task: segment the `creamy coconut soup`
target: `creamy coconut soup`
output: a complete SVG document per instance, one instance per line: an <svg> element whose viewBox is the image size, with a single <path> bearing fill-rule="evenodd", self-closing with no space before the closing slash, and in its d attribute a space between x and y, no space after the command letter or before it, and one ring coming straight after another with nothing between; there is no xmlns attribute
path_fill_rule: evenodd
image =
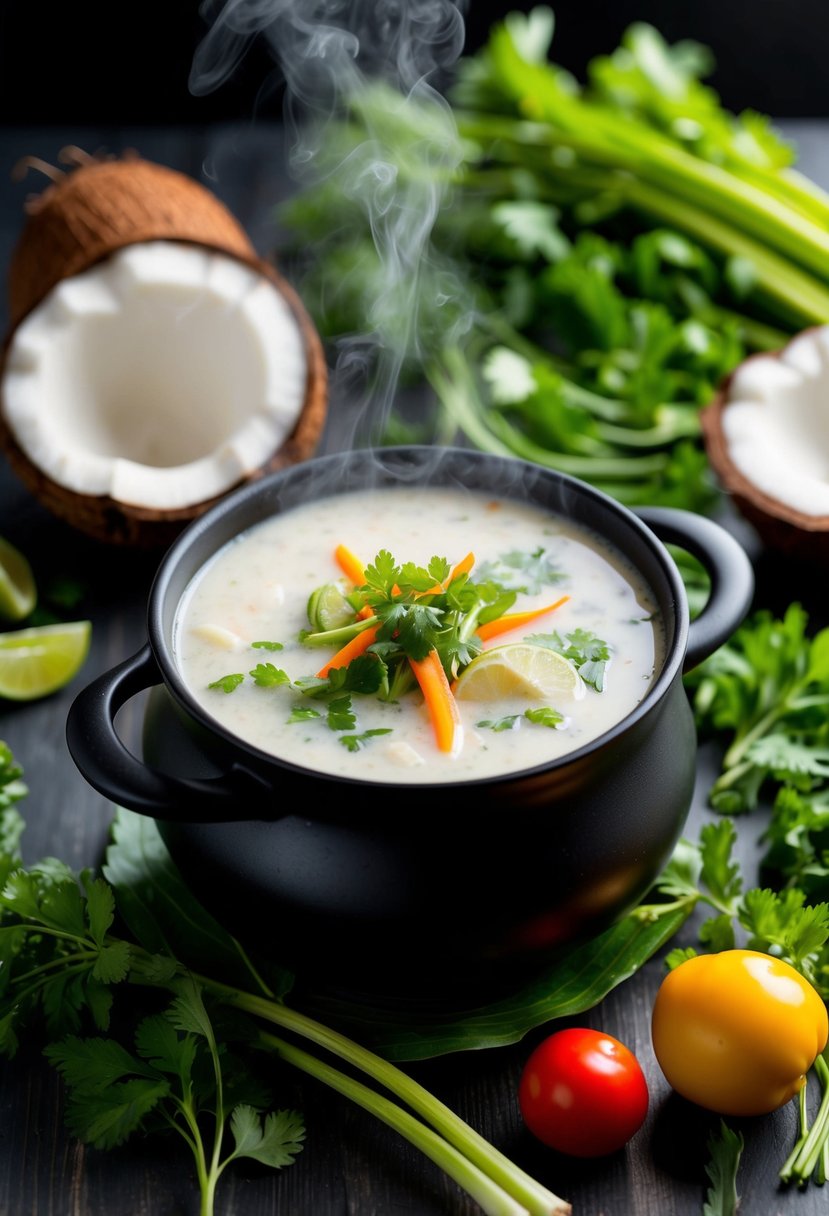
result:
<svg viewBox="0 0 829 1216"><path fill-rule="evenodd" d="M592 534L537 506L450 488L395 487L342 494L294 508L248 530L218 552L193 580L181 602L174 633L174 651L184 681L203 708L228 730L266 752L311 769L368 781L399 782L461 781L520 770L556 759L600 736L641 702L662 662L662 629L652 591L624 559Z"/></svg>

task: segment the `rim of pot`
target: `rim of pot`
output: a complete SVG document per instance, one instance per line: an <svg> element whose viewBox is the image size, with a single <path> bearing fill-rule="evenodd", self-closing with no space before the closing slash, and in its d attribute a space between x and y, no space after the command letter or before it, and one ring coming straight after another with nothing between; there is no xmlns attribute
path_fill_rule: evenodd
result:
<svg viewBox="0 0 829 1216"><path fill-rule="evenodd" d="M663 543L633 511L593 486L568 474L515 457L457 447L434 448L426 445L403 445L377 449L359 449L318 456L268 475L229 494L214 507L186 527L161 560L150 590L147 620L149 641L167 689L182 710L208 731L251 758L259 769L276 767L307 778L358 787L429 790L498 785L565 768L602 749L637 725L667 693L682 668L688 636L689 614L685 589L677 568ZM343 486L342 474L363 466L379 478L391 475L388 485L399 484L400 472L411 468L410 483L425 484L446 466L464 462L499 470L507 481L525 492L513 495L499 486L464 485L456 477L448 481L437 477L433 484L451 485L474 492L489 492L540 506L568 518L565 508L541 501L527 492L535 485L557 488L558 498L579 498L617 521L648 550L665 583L664 596L618 541L608 538L601 527L575 518L574 525L593 532L623 556L641 576L660 605L665 621L665 652L659 672L640 702L604 733L560 757L507 773L460 780L395 782L350 777L304 766L256 747L223 726L197 701L182 677L171 648L173 623L184 590L195 576L222 547L240 533L273 516L274 509L263 509L244 525L227 532L227 524L233 517L246 514L253 505L277 496L279 488L308 480L326 487L326 493L291 502L285 510L321 498L371 486L364 480ZM185 560L194 550L201 555L179 589L171 590ZM672 607L673 636L669 636L666 603Z"/></svg>

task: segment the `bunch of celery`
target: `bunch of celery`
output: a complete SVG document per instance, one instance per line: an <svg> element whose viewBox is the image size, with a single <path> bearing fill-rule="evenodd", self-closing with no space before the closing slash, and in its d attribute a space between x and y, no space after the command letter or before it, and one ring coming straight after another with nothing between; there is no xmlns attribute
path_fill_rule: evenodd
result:
<svg viewBox="0 0 829 1216"><path fill-rule="evenodd" d="M699 78L712 67L706 49L688 41L670 47L650 25L633 25L614 54L593 59L585 86L548 59L554 14L541 7L526 15L513 13L495 27L482 51L460 62L449 102L429 89L404 97L378 81L352 94L342 121L322 132L313 174L284 214L289 226L317 255L302 288L323 331L339 339L368 334L380 354L373 371L390 401L400 374L425 372L440 406L437 419L416 417L416 437L447 441L459 432L482 449L519 455L582 477L629 503L656 502L705 509L714 492L699 439L698 414L724 376L750 351L776 348L801 327L829 320L829 197L792 169L793 152L758 114L730 115ZM398 439L411 419L397 410L372 418L374 430Z"/></svg>

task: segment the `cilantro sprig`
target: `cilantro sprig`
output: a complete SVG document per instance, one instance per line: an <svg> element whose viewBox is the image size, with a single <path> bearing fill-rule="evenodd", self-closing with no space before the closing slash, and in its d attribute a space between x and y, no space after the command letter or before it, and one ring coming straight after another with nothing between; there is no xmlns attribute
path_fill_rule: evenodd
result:
<svg viewBox="0 0 829 1216"><path fill-rule="evenodd" d="M710 793L711 806L731 815L755 808L764 786L769 782L808 792L827 785L829 770L829 628L809 637L807 615L799 604L790 605L781 620L764 611L757 613L736 632L733 638L686 678L693 695L696 717L701 730L727 740L721 772Z"/></svg>
<svg viewBox="0 0 829 1216"><path fill-rule="evenodd" d="M263 1081L267 1060L277 1057L321 1081L386 1122L426 1154L488 1211L524 1210L534 1216L570 1210L556 1196L517 1167L424 1088L388 1062L284 1002L292 978L272 965L259 970L239 943L200 906L170 863L160 884L136 881L135 856L146 859L143 817L122 812L106 866L113 883L87 870L78 875L54 858L25 867L18 849L24 823L15 805L25 793L20 770L6 744L0 744L0 1053L13 1057L23 1039L43 1041L46 1057L62 1074L68 1091L67 1118L71 1131L82 1140L103 1149L119 1146L132 1135L161 1129L177 1131L193 1155L203 1216L213 1216L216 1185L232 1162L245 1156L273 1168L286 1168L304 1145L302 1116L287 1110L269 1110L271 1096ZM373 1089L274 1032L274 1027L325 1050L371 1078Z"/></svg>
<svg viewBox="0 0 829 1216"><path fill-rule="evenodd" d="M703 1210L703 1216L736 1216L739 1203L736 1181L744 1145L744 1138L741 1133L733 1130L721 1119L717 1130L709 1135L706 1146L711 1157L705 1167L710 1182Z"/></svg>

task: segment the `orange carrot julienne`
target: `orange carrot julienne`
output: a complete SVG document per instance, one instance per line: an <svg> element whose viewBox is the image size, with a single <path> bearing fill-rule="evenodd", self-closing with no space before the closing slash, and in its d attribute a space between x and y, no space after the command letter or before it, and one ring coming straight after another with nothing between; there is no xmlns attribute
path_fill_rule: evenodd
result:
<svg viewBox="0 0 829 1216"><path fill-rule="evenodd" d="M454 579L465 573L469 572L474 564L475 559L474 554L470 552L453 569L450 574L443 583L437 583L426 591L418 593L418 595L428 595L439 594L445 591Z"/></svg>
<svg viewBox="0 0 829 1216"><path fill-rule="evenodd" d="M423 693L430 716L439 750L449 753L455 749L461 738L461 720L459 710L437 651L433 648L423 660L409 659L410 666Z"/></svg>
<svg viewBox="0 0 829 1216"><path fill-rule="evenodd" d="M538 609L507 614L477 627L476 633L482 641L486 641L505 633L528 624L560 607L570 599L570 595L565 595L552 604Z"/></svg>
<svg viewBox="0 0 829 1216"><path fill-rule="evenodd" d="M443 585L444 589L456 578L462 574L467 573L472 569L475 561L474 553L470 552L454 567L449 577Z"/></svg>
<svg viewBox="0 0 829 1216"><path fill-rule="evenodd" d="M339 668L346 666L355 658L364 653L377 637L379 626L374 626L366 629L354 637L339 650L335 654L317 673L317 678L325 678L332 669Z"/></svg>
<svg viewBox="0 0 829 1216"><path fill-rule="evenodd" d="M365 567L358 557L344 544L338 544L334 553L335 559L343 572L355 586L361 586L365 584Z"/></svg>

